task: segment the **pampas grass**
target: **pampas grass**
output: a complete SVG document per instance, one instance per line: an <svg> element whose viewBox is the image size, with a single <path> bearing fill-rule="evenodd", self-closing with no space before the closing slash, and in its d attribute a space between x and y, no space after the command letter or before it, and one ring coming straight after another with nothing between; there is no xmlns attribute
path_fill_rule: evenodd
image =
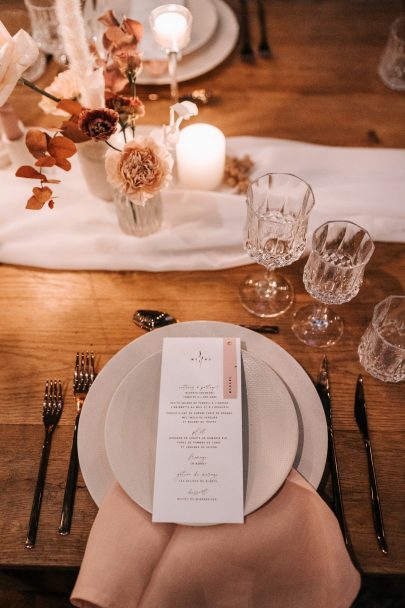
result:
<svg viewBox="0 0 405 608"><path fill-rule="evenodd" d="M94 66L94 61L89 49L86 37L84 22L81 11L80 0L56 0L55 6L65 50L69 60L69 66L78 80L81 96L81 103L88 107L99 107L104 106L104 84L102 78L97 77L98 69L95 73ZM98 84L97 88L94 85L96 80Z"/></svg>

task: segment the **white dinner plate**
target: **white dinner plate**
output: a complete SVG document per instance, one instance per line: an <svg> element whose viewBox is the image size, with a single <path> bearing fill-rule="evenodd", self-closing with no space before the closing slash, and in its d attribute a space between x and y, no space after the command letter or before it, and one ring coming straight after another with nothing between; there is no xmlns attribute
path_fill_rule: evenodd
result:
<svg viewBox="0 0 405 608"><path fill-rule="evenodd" d="M216 6L212 0L189 0L178 3L185 5L190 11L193 17L190 44L181 52L185 56L199 49L210 40L214 33L218 23L218 13ZM164 3L160 0L153 1L131 3L130 7L129 16L141 22L144 27L144 34L139 45L139 50L142 52L144 60L163 60L167 58L165 51L158 46L154 39L149 23L149 17L151 10Z"/></svg>
<svg viewBox="0 0 405 608"><path fill-rule="evenodd" d="M257 509L274 495L285 480L293 465L298 445L298 423L294 405L286 386L275 372L265 363L248 352L242 350L242 416L243 420L244 510L245 516ZM158 351L135 366L122 381L113 395L108 411L105 424L105 443L108 460L115 478L130 497L147 511L152 513L156 446L162 352Z"/></svg>
<svg viewBox="0 0 405 608"><path fill-rule="evenodd" d="M168 336L187 337L211 336L226 337L241 337L242 348L268 364L281 378L289 391L296 410L299 431L297 451L293 466L315 487L319 485L325 465L327 450L327 428L322 406L314 385L304 370L292 356L269 338L242 327L227 323L207 321L194 321L174 324L148 333L131 342L112 357L100 372L89 391L82 410L78 433L78 450L81 469L85 483L95 503L99 506L111 483L115 479L108 461L104 438L106 414L114 393L125 376L139 363L162 348L163 338Z"/></svg>
<svg viewBox="0 0 405 608"><path fill-rule="evenodd" d="M217 26L213 34L206 44L197 50L189 54L186 54L178 64L177 73L177 78L178 82L182 82L194 78L210 71L223 62L233 49L238 38L239 30L239 26L235 15L231 8L222 0L212 0L217 12L218 21ZM137 83L145 85L165 85L170 83L170 79L167 71L161 76L155 76L148 74L145 68L137 78Z"/></svg>

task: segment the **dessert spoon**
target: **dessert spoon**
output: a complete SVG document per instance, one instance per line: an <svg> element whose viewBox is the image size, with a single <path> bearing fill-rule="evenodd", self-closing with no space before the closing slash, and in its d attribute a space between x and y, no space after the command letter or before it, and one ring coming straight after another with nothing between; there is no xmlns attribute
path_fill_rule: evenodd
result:
<svg viewBox="0 0 405 608"><path fill-rule="evenodd" d="M138 326L145 330L149 331L166 326L167 325L173 324L178 322L178 320L168 313L155 310L142 309L136 311L133 316L133 322ZM270 325L242 325L240 326L260 333L278 334L279 330L279 327Z"/></svg>

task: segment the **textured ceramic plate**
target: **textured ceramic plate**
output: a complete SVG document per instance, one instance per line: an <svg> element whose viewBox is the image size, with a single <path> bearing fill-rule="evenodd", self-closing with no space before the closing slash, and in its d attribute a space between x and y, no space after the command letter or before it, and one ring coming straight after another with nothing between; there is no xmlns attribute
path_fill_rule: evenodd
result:
<svg viewBox="0 0 405 608"><path fill-rule="evenodd" d="M243 440L244 477L245 483L245 516L257 509L276 493L292 468L298 445L298 426L295 408L288 390L277 374L265 363L246 351L242 351L243 372L242 380ZM161 350L141 362L125 377L112 397L105 422L105 441L107 457L114 476L129 496L147 511L152 512L161 364Z"/></svg>
<svg viewBox="0 0 405 608"><path fill-rule="evenodd" d="M240 337L243 349L269 365L283 381L289 391L295 407L299 428L297 453L293 465L315 488L319 485L325 465L327 450L327 434L326 423L321 403L311 380L303 369L290 354L267 337L233 324L208 321L194 321L175 324L146 334L130 343L113 356L99 373L88 394L81 415L78 434L78 447L81 470L89 492L96 503L100 504L114 478L107 456L104 438L106 414L114 393L125 376L139 363L162 348L163 338L169 336L201 336Z"/></svg>

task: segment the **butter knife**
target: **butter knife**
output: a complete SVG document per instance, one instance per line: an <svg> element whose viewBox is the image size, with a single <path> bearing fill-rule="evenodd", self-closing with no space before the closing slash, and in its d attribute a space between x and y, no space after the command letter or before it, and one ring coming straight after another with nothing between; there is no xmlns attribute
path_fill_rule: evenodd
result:
<svg viewBox="0 0 405 608"><path fill-rule="evenodd" d="M329 386L329 376L328 361L326 356L323 357L317 381L315 386L323 406L327 424L328 434L328 462L331 475L333 496L333 509L339 523L345 543L348 547L349 542L347 530L344 515L337 459L336 454L332 421L332 415L331 400Z"/></svg>
<svg viewBox="0 0 405 608"><path fill-rule="evenodd" d="M385 536L381 509L376 478L371 445L368 428L366 408L366 404L364 394L363 378L360 374L357 380L355 396L355 418L358 426L363 437L367 458L373 519L375 531L380 549L384 554L388 554L388 549Z"/></svg>

